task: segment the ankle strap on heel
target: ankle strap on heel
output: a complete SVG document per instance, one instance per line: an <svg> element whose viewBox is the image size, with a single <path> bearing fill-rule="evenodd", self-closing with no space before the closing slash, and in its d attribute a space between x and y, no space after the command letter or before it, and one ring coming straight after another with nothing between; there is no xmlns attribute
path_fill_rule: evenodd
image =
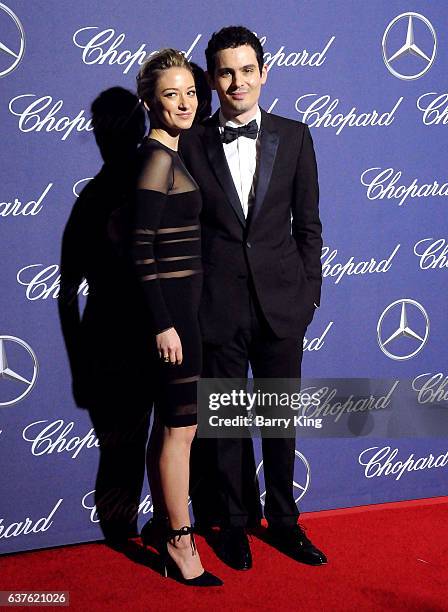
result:
<svg viewBox="0 0 448 612"><path fill-rule="evenodd" d="M190 535L190 543L192 552L192 556L196 554L196 546L194 536L194 530L192 526L184 526L178 530L170 529L168 530L167 539L169 541L177 539L177 542L179 542L182 536Z"/></svg>

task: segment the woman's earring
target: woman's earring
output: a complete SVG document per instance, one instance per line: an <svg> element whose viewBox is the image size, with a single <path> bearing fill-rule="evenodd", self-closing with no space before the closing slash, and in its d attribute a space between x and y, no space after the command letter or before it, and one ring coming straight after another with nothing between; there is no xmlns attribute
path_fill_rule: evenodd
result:
<svg viewBox="0 0 448 612"><path fill-rule="evenodd" d="M146 110L149 112L150 110L146 102L143 102L143 104Z"/></svg>

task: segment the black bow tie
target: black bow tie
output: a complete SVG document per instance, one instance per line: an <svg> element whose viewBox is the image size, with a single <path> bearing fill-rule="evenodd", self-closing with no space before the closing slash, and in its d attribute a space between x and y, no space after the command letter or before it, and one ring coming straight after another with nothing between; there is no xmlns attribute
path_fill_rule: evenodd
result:
<svg viewBox="0 0 448 612"><path fill-rule="evenodd" d="M252 139L256 139L258 132L258 126L256 120L254 119L244 126L238 127L225 126L222 136L222 142L226 144L232 142L238 137L243 136Z"/></svg>

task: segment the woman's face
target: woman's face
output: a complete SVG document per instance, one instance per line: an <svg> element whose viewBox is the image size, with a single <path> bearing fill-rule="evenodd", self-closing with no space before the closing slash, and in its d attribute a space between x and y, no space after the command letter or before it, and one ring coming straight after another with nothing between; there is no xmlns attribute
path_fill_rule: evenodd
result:
<svg viewBox="0 0 448 612"><path fill-rule="evenodd" d="M190 71L185 68L172 67L161 72L156 84L155 97L151 106L151 110L162 125L170 131L176 132L190 128L193 122L198 103L196 93L194 78Z"/></svg>

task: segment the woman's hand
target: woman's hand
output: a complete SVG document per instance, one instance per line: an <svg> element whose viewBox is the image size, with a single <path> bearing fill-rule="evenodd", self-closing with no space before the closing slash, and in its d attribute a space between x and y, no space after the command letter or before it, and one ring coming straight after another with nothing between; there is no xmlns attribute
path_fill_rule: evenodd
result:
<svg viewBox="0 0 448 612"><path fill-rule="evenodd" d="M173 327L156 335L157 348L161 359L168 363L181 365L183 358L181 341L174 327Z"/></svg>

